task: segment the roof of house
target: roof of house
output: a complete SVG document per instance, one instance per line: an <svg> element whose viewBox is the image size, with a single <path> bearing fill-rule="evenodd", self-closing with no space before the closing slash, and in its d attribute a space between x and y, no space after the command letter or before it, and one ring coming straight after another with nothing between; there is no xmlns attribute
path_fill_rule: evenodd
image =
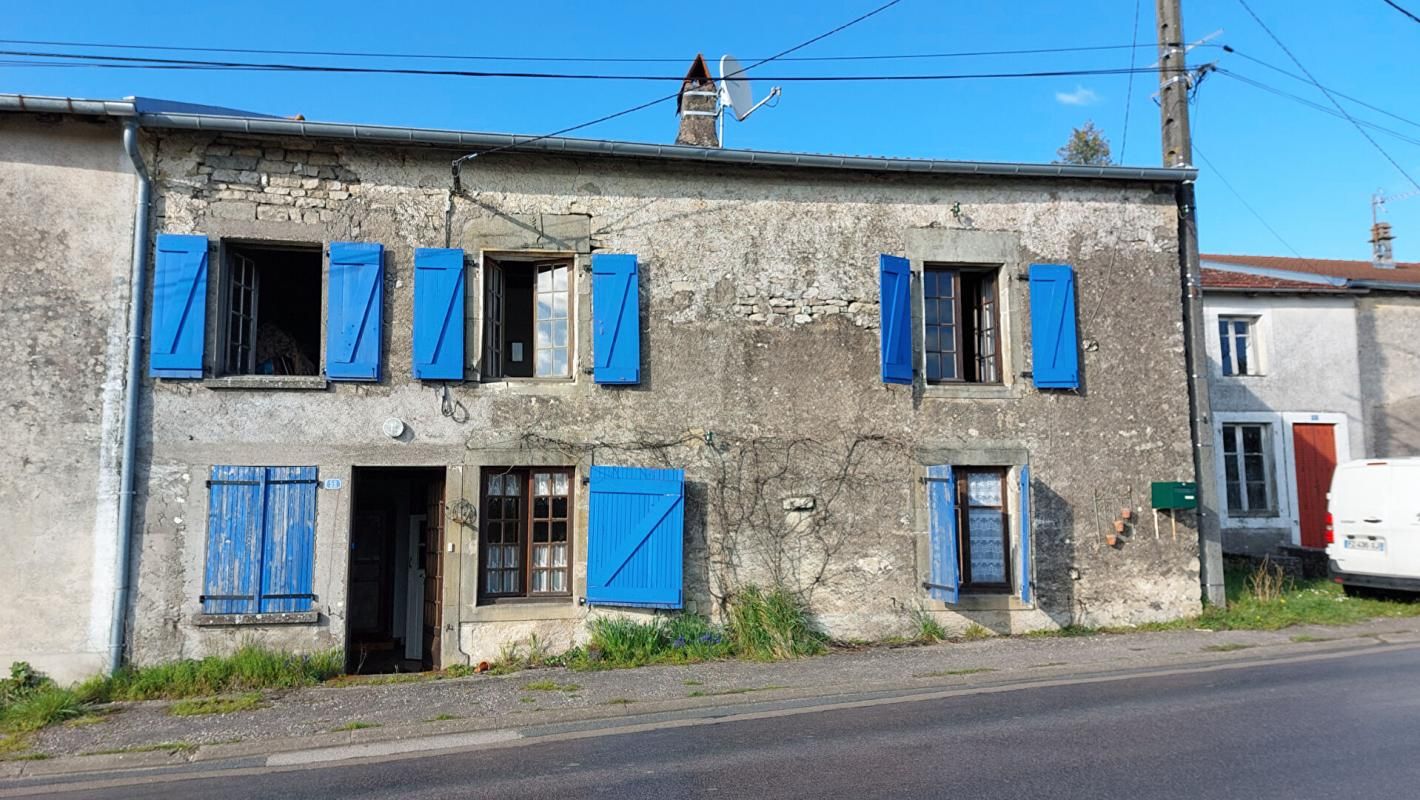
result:
<svg viewBox="0 0 1420 800"><path fill-rule="evenodd" d="M1228 291L1256 291L1340 293L1378 289L1402 291L1420 291L1420 263L1398 262L1393 269L1378 268L1369 261L1325 259L1311 259L1298 257L1204 254L1200 256L1204 288Z"/></svg>
<svg viewBox="0 0 1420 800"><path fill-rule="evenodd" d="M144 99L101 100L0 93L0 111L110 116L136 119L145 128L183 129L255 135L274 135L353 140L383 145L422 145L474 151L500 149L573 155L588 155L746 165L883 172L1177 183L1196 179L1197 170L1190 168L1099 166L960 161L744 150L589 139L322 122L260 115L231 109L191 110L199 107L168 103L155 104Z"/></svg>

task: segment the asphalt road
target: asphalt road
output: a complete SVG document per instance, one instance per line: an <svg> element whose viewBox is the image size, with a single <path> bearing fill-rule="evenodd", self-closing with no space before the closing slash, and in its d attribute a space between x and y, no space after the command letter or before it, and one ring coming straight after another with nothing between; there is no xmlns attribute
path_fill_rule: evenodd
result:
<svg viewBox="0 0 1420 800"><path fill-rule="evenodd" d="M1168 676L1054 686L606 735L378 762L359 762L105 788L90 784L62 797L259 798L587 798L966 798L1247 798L1420 797L1420 649L1411 648L1317 660Z"/></svg>

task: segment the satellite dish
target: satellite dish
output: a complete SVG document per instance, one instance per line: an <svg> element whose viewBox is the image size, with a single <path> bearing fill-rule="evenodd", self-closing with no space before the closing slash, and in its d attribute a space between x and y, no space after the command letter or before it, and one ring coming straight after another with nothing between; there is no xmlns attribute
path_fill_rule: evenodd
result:
<svg viewBox="0 0 1420 800"><path fill-rule="evenodd" d="M739 121L743 121L753 109L752 88L749 79L743 75L743 68L739 61L727 53L720 59L721 91L721 103L723 107L730 107Z"/></svg>
<svg viewBox="0 0 1420 800"><path fill-rule="evenodd" d="M750 79L743 74L745 69L733 56L726 54L720 59L720 106L718 113L720 128L718 139L723 147L724 140L724 109L730 108L738 121L744 121L755 111L780 95L782 90L778 87L773 87L765 98L754 104Z"/></svg>

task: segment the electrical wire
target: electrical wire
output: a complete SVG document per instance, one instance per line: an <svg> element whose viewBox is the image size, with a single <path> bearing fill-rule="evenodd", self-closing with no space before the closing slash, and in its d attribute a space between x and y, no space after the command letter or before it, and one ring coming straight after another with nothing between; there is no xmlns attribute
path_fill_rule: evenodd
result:
<svg viewBox="0 0 1420 800"><path fill-rule="evenodd" d="M1305 77L1238 50L1229 45L1221 45L1222 49L1226 52L1303 83L1313 84ZM1420 122L1407 118L1358 98L1327 87L1332 94L1356 104L1410 125L1420 127Z"/></svg>
<svg viewBox="0 0 1420 800"><path fill-rule="evenodd" d="M331 56L355 58L407 59L533 63L685 63L686 57L596 57L473 55L313 50L295 50L122 44L112 43L14 39L0 39L0 44L82 48L295 56ZM1139 44L1102 45L953 52L827 56L783 57L772 60L790 62L812 62L912 60L1108 51L1152 46Z"/></svg>
<svg viewBox="0 0 1420 800"><path fill-rule="evenodd" d="M1386 4L1415 22L1420 23L1420 17L1402 7L1392 0L1381 0Z"/></svg>
<svg viewBox="0 0 1420 800"><path fill-rule="evenodd" d="M1224 68L1214 68L1215 72L1272 94L1289 99L1340 119L1348 119L1353 122L1383 133L1410 144L1420 145L1420 139L1366 120L1357 120L1353 117L1348 117L1332 108Z"/></svg>
<svg viewBox="0 0 1420 800"><path fill-rule="evenodd" d="M308 65L275 63L231 62L53 53L49 52L0 50L0 55L24 58L51 58L72 60L54 63L71 64L78 60L87 66L109 68L186 70L191 69L210 69L240 71L395 75L483 78L617 81L683 81L684 75L666 75L464 70L385 67L364 67L337 65ZM775 82L843 82L928 81L1116 75L1157 71L1152 68L1136 67L1004 72L873 75L823 75L763 76L756 79ZM758 66L760 62L743 68L736 75Z"/></svg>
<svg viewBox="0 0 1420 800"><path fill-rule="evenodd" d="M1213 173L1220 181L1253 216L1285 247L1300 259L1306 260L1304 256L1294 247L1268 222L1256 208L1252 206L1219 169L1197 146L1196 137L1193 141L1193 151Z"/></svg>
<svg viewBox="0 0 1420 800"><path fill-rule="evenodd" d="M1353 125L1375 148L1394 167L1419 191L1420 183L1394 159L1364 127L1354 119L1326 88L1322 86L1293 53L1282 42L1252 9L1245 0L1238 0L1239 3L1257 23L1302 72Z"/></svg>
<svg viewBox="0 0 1420 800"><path fill-rule="evenodd" d="M1122 165L1127 159L1127 147L1134 75L1133 70L1136 66L1136 49L1130 49L1130 71L1127 86L1119 161ZM1138 48L1138 29L1142 0L1135 0L1135 6L1134 17L1132 26L1133 48Z"/></svg>

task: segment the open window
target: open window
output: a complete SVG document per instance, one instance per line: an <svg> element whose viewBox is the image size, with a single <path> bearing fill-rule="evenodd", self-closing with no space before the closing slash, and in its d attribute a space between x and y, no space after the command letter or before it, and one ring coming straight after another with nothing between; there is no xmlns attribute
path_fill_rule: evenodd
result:
<svg viewBox="0 0 1420 800"><path fill-rule="evenodd" d="M225 247L225 277L218 318L222 340L220 349L222 373L229 375L283 375L314 376L320 373L322 264L322 249L318 246L297 246L232 244Z"/></svg>
<svg viewBox="0 0 1420 800"><path fill-rule="evenodd" d="M927 264L923 274L923 309L925 372L928 383L953 383L958 382L997 384L1002 382L1000 321L998 296L999 268L951 267Z"/></svg>
<svg viewBox="0 0 1420 800"><path fill-rule="evenodd" d="M572 262L571 258L551 259L523 259L499 256L485 258L484 293L485 324L483 372L484 379L531 378L571 378L571 298Z"/></svg>

